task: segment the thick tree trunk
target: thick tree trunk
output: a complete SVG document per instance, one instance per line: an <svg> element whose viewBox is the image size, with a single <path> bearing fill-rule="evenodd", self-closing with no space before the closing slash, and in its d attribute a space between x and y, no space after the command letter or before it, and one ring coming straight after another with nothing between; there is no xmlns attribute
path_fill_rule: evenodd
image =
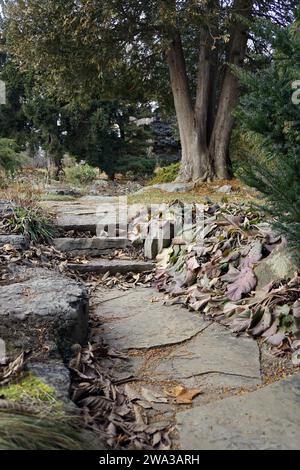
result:
<svg viewBox="0 0 300 470"><path fill-rule="evenodd" d="M217 178L226 178L230 177L229 153L229 145L234 122L233 112L237 104L239 93L239 85L238 80L231 70L230 65L234 65L238 66L242 64L245 56L247 44L247 25L242 21L237 18L232 27L229 48L228 65L227 65L220 98L214 127L211 138L209 150L210 157L214 164L214 172ZM233 7L234 13L245 18L250 18L253 5L253 0L236 0Z"/></svg>
<svg viewBox="0 0 300 470"><path fill-rule="evenodd" d="M205 107L199 107L195 113L190 92L186 68L181 39L179 34L175 34L175 36L167 51L167 60L170 72L171 84L176 112L182 148L182 152L181 171L178 179L181 181L196 181L200 179L207 179L209 172L209 155L205 139L206 139L206 124L204 124L203 117L206 123L205 111ZM205 93L205 88L204 86L202 92Z"/></svg>
<svg viewBox="0 0 300 470"><path fill-rule="evenodd" d="M235 0L232 10L235 18L232 25L231 30L227 64L218 105L216 107L216 85L217 79L216 52L212 50L212 38L209 32L203 28L201 33L198 66L196 99L194 105L190 90L180 32L175 32L167 53L167 60L169 68L172 89L182 148L182 160L179 180L195 182L209 180L215 177L220 178L226 178L230 177L229 152L229 144L234 122L233 112L238 100L239 85L238 80L231 69L231 65L241 65L244 59L247 45L247 25L238 17L250 18L254 0Z"/></svg>

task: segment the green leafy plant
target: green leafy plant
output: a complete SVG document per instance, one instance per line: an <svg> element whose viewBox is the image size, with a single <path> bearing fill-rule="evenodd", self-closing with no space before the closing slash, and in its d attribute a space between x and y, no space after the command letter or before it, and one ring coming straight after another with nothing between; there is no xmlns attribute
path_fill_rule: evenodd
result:
<svg viewBox="0 0 300 470"><path fill-rule="evenodd" d="M77 165L70 168L66 168L65 170L66 176L67 181L73 184L86 185L91 183L96 180L96 179L98 175L97 170L88 164L83 164L85 165Z"/></svg>
<svg viewBox="0 0 300 470"><path fill-rule="evenodd" d="M151 180L151 184L156 184L173 182L177 177L179 173L180 167L180 163L176 163L170 165L166 167L161 168L156 172L156 176Z"/></svg>
<svg viewBox="0 0 300 470"><path fill-rule="evenodd" d="M6 223L6 227L10 232L14 233L23 234L29 236L30 240L36 243L41 242L48 242L54 237L55 231L54 226L51 220L46 215L42 209L38 207L16 207L13 211L11 216L7 219Z"/></svg>

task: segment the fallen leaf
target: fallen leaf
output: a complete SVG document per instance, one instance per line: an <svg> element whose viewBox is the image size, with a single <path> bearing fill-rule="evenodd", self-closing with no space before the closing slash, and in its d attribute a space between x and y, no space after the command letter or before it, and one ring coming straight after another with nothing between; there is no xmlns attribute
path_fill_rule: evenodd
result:
<svg viewBox="0 0 300 470"><path fill-rule="evenodd" d="M257 279L254 272L251 268L247 267L242 270L236 279L232 284L228 286L227 293L228 298L233 301L240 300L244 294L247 294L254 290L257 284Z"/></svg>
<svg viewBox="0 0 300 470"><path fill-rule="evenodd" d="M244 260L242 261L241 265L243 268L250 267L259 262L262 258L263 257L262 252L263 247L260 241L254 243L248 254Z"/></svg>
<svg viewBox="0 0 300 470"><path fill-rule="evenodd" d="M175 387L167 392L169 396L175 399L175 403L180 404L192 404L193 400L203 392L199 389L187 389L184 387L179 385Z"/></svg>

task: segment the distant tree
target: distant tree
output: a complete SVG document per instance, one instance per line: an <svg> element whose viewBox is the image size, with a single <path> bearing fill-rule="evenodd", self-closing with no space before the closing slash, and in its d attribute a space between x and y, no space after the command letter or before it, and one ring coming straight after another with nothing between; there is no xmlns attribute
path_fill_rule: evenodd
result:
<svg viewBox="0 0 300 470"><path fill-rule="evenodd" d="M18 146L14 140L5 138L0 138L0 170L1 170L8 174L12 174L19 168L20 164L20 158Z"/></svg>
<svg viewBox="0 0 300 470"><path fill-rule="evenodd" d="M6 104L0 106L0 137L15 139L22 149L28 151L33 157L40 147L46 151L48 159L57 169L57 174L61 171L63 155L68 152L101 168L112 178L116 172L125 173L132 170L134 174L153 173L154 161L147 157L150 134L143 128L139 128L135 125L129 126L129 120L130 114L140 113L141 111L114 101L103 101L95 97L83 99L62 100L54 94L52 90L41 84L36 84L36 76L33 71L22 71L9 59L7 55L3 53L0 64L0 78L6 82L7 100Z"/></svg>

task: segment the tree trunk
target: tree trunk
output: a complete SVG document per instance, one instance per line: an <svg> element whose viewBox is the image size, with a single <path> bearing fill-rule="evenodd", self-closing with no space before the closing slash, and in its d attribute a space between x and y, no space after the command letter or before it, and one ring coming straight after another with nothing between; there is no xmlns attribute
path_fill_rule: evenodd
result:
<svg viewBox="0 0 300 470"><path fill-rule="evenodd" d="M218 105L216 109L217 56L216 51L212 51L212 37L208 30L204 28L201 33L199 55L196 98L194 106L190 90L181 37L178 31L174 33L173 38L167 52L167 58L182 149L182 159L179 180L195 182L209 180L215 177L220 178L228 178L230 174L229 145L234 122L233 112L238 100L239 85L238 80L231 70L231 65L240 66L244 60L247 44L247 25L238 17L250 18L254 0L235 0L232 9L235 19L232 23L226 69Z"/></svg>
<svg viewBox="0 0 300 470"><path fill-rule="evenodd" d="M204 133L203 129L202 116L203 109L198 108L198 113L195 113L189 87L183 50L180 36L177 32L167 51L167 60L169 68L171 83L180 136L182 149L181 171L178 179L181 181L195 181L199 179L206 179L208 175L208 155L207 147L203 141Z"/></svg>
<svg viewBox="0 0 300 470"><path fill-rule="evenodd" d="M241 20L237 19L232 26L229 47L228 63L225 74L215 122L210 143L209 151L211 160L214 162L214 172L217 178L226 179L231 176L230 172L229 145L234 122L233 111L237 104L239 93L239 86L238 79L233 73L230 67L232 65L238 66L242 64L245 56L247 44L247 26ZM235 0L233 8L234 13L246 18L250 18L254 1L246 0Z"/></svg>

